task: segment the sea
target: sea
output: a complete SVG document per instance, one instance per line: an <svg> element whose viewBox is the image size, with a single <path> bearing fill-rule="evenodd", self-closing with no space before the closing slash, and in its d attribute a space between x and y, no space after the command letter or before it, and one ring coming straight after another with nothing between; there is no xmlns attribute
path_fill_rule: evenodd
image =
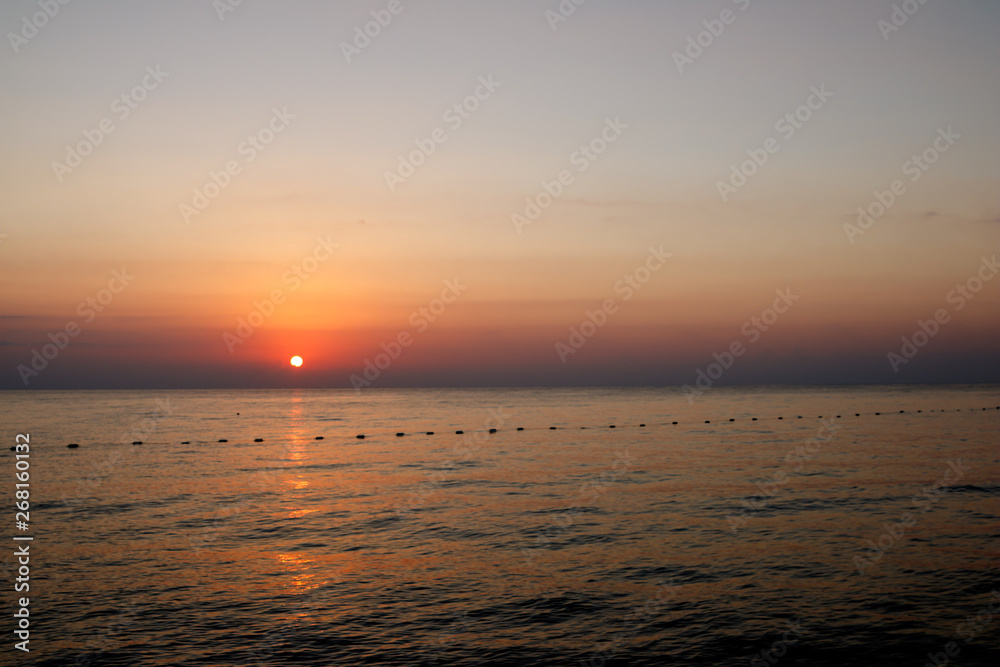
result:
<svg viewBox="0 0 1000 667"><path fill-rule="evenodd" d="M0 663L7 665L752 665L1000 665L1000 385L934 386L733 387L684 392L679 388L68 391L0 391L4 493L9 497L2 564L7 592Z"/></svg>

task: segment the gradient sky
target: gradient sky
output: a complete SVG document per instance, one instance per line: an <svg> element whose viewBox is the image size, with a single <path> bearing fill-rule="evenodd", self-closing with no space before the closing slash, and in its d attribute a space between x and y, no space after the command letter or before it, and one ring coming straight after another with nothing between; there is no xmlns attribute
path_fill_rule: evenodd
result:
<svg viewBox="0 0 1000 667"><path fill-rule="evenodd" d="M27 382L29 388L351 386L350 379L403 332L413 338L371 386L689 384L735 341L746 347L718 383L987 382L1000 380L1000 280L990 280L960 309L948 293L974 276L1000 246L1000 76L1000 4L990 0L928 1L897 30L884 35L878 21L892 21L890 0L676 2L589 0L552 28L559 1L400 1L401 11L347 62L342 45L391 2L270 2L247 0L219 17L221 1L71 2L33 32L23 20L41 11L37 2L18 0L0 4L0 119L0 388L24 388L23 372L55 333L75 322L80 331ZM617 311L563 363L556 347L607 299L616 299ZM390 191L385 175L439 127L447 138L410 177ZM907 189L853 244L844 228L898 178ZM949 317L934 336L895 372L888 356L941 308ZM204 210L186 220L179 208L232 160L241 169ZM724 202L717 185L771 137L779 148ZM565 169L573 179L533 223L518 230L511 219ZM227 345L225 335L276 289L284 299L244 342ZM651 245L672 255L627 302L616 284L646 262ZM914 182L903 167L948 128L960 137ZM674 57L726 9L731 22L680 72ZM744 327L787 289L800 298L754 341ZM813 86L833 93L789 138L775 124L808 100ZM58 177L54 166L105 121L115 126L78 166ZM602 133L608 118L628 126L582 171L572 155ZM276 108L294 116L250 162L240 144L269 125ZM499 84L457 128L444 115L490 78ZM285 273L314 254L319 237L339 247L298 285ZM424 329L416 318L456 279L466 288ZM123 119L121 95L150 79L147 68L167 73ZM86 305L122 269L133 278L98 313ZM287 365L294 353L306 359L300 370Z"/></svg>

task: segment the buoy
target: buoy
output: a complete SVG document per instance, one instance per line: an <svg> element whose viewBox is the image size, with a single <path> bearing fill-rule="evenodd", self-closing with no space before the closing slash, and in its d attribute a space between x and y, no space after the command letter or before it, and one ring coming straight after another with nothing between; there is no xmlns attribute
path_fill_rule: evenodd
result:
<svg viewBox="0 0 1000 667"><path fill-rule="evenodd" d="M434 433L433 431L430 431L426 432L426 435L434 435Z"/></svg>
<svg viewBox="0 0 1000 667"><path fill-rule="evenodd" d="M730 422L734 422L735 420L734 418L730 418L729 420Z"/></svg>
<svg viewBox="0 0 1000 667"><path fill-rule="evenodd" d="M144 443L141 441L134 441L133 440L132 445L140 445Z"/></svg>
<svg viewBox="0 0 1000 667"><path fill-rule="evenodd" d="M673 425L677 425L678 423L677 421L673 421L672 423Z"/></svg>
<svg viewBox="0 0 1000 667"><path fill-rule="evenodd" d="M836 418L841 418L841 415L836 415Z"/></svg>
<svg viewBox="0 0 1000 667"><path fill-rule="evenodd" d="M778 417L779 420L783 420L783 417L781 416Z"/></svg>
<svg viewBox="0 0 1000 667"><path fill-rule="evenodd" d="M900 410L899 413L902 414L906 411L903 410Z"/></svg>
<svg viewBox="0 0 1000 667"><path fill-rule="evenodd" d="M616 426L614 425L610 425L609 428L616 428Z"/></svg>
<svg viewBox="0 0 1000 667"><path fill-rule="evenodd" d="M398 437L402 437L406 434L402 432L397 432L396 435Z"/></svg>
<svg viewBox="0 0 1000 667"><path fill-rule="evenodd" d="M324 436L317 436L313 439L318 440L323 440L324 438Z"/></svg>
<svg viewBox="0 0 1000 667"><path fill-rule="evenodd" d="M16 447L15 446L11 446L10 449L10 451L16 451Z"/></svg>
<svg viewBox="0 0 1000 667"><path fill-rule="evenodd" d="M261 438L258 438L254 439L254 442L263 442L263 439Z"/></svg>
<svg viewBox="0 0 1000 667"><path fill-rule="evenodd" d="M752 421L756 421L758 420L755 416L754 418L753 416Z"/></svg>
<svg viewBox="0 0 1000 667"><path fill-rule="evenodd" d="M496 433L497 431L497 429L495 428L490 428L489 431L489 433Z"/></svg>
<svg viewBox="0 0 1000 667"><path fill-rule="evenodd" d="M240 415L240 413L238 412L235 414Z"/></svg>
<svg viewBox="0 0 1000 667"><path fill-rule="evenodd" d="M229 441L226 439L221 439L217 441L220 443L225 443ZM140 443L132 443L135 444L142 444Z"/></svg>
<svg viewBox="0 0 1000 667"><path fill-rule="evenodd" d="M588 428L585 426L581 426L580 428L581 430L585 430Z"/></svg>
<svg viewBox="0 0 1000 667"><path fill-rule="evenodd" d="M549 429L552 430L556 430L556 427L554 426L550 426Z"/></svg>
<svg viewBox="0 0 1000 667"><path fill-rule="evenodd" d="M186 445L190 444L190 441L183 441L180 443Z"/></svg>
<svg viewBox="0 0 1000 667"><path fill-rule="evenodd" d="M517 431L523 431L524 429L524 427L517 427Z"/></svg>
<svg viewBox="0 0 1000 667"><path fill-rule="evenodd" d="M464 431L460 430L456 430L455 434L464 434Z"/></svg>
<svg viewBox="0 0 1000 667"><path fill-rule="evenodd" d="M882 413L879 412L876 412L875 415L878 416Z"/></svg>
<svg viewBox="0 0 1000 667"><path fill-rule="evenodd" d="M855 413L855 416L858 417L860 416L860 413Z"/></svg>
<svg viewBox="0 0 1000 667"><path fill-rule="evenodd" d="M365 435L363 434L359 434L355 436L357 437L355 438L360 439L364 439L365 437Z"/></svg>
<svg viewBox="0 0 1000 667"><path fill-rule="evenodd" d="M644 423L642 423L638 426L641 428L645 427L647 425Z"/></svg>
<svg viewBox="0 0 1000 667"><path fill-rule="evenodd" d="M78 444L74 443L69 443L71 444L67 444L67 448L78 448L79 446Z"/></svg>
<svg viewBox="0 0 1000 667"><path fill-rule="evenodd" d="M799 419L800 419L804 418L800 415L796 417Z"/></svg>
<svg viewBox="0 0 1000 667"><path fill-rule="evenodd" d="M705 423L708 424L710 423L710 420L705 420Z"/></svg>

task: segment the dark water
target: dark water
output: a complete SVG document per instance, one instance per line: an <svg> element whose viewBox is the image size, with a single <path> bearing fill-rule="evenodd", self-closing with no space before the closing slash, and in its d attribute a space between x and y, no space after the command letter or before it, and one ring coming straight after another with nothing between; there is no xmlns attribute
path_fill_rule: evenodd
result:
<svg viewBox="0 0 1000 667"><path fill-rule="evenodd" d="M11 446L17 433L30 433L31 519L29 532L6 531L31 537L30 654L14 650L14 619L4 620L3 664L44 665L580 665L925 665L931 653L960 665L1000 665L1000 503L1000 387L717 388L690 404L678 390L654 389L315 391L4 392L3 435ZM5 492L13 501L14 453L3 449ZM12 549L5 550L5 580L16 577Z"/></svg>

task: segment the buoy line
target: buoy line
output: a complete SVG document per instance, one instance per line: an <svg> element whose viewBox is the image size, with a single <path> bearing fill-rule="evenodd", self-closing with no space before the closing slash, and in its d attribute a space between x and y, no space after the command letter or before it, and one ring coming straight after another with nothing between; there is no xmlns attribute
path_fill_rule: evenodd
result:
<svg viewBox="0 0 1000 667"><path fill-rule="evenodd" d="M516 427L515 431L554 430L565 429L570 427L553 425L546 427L528 427L520 426ZM652 426L673 426L682 425L678 420L668 422L653 423ZM967 408L970 412L993 410L1000 410L1000 405L995 407ZM620 424L610 424L605 427L580 426L581 430L597 428L617 429ZM503 429L490 428L479 431L469 431L473 433L480 432L494 434ZM358 434L354 437L360 441L379 434ZM736 423L738 418L728 418L728 422L719 419L719 423ZM397 438L408 436L407 432L399 431L394 433ZM71 449L76 449L81 446L77 443L70 443L65 446ZM761 418L755 417L743 418L751 422L759 422ZM424 431L423 436L434 436L436 431ZM264 438L253 438L253 443L264 443ZM647 423L639 423L634 428L647 428ZM882 411L872 412L871 416L884 416ZM315 436L314 441L322 441L327 436ZM455 435L465 435L465 430L456 430ZM133 441L131 445L143 445L144 441ZM863 417L866 413L854 413L854 417ZM697 419L683 425L697 425ZM228 439L224 438L216 441L220 443L228 443ZM713 420L704 420L703 424L712 424ZM192 441L180 441L184 445L190 445ZM784 420L784 415L773 418L777 420ZM936 412L944 413L951 410L940 409ZM906 410L899 410L897 414L907 414ZM841 419L843 415L837 414L834 418ZM796 419L803 419L803 415L796 415ZM409 435L420 435L420 432L414 432ZM819 415L816 419L824 419L823 415ZM923 413L923 409L912 412ZM620 425L624 428L629 428L629 425ZM10 451L15 451L15 447L11 447ZM935 413L933 409L927 413ZM954 411L962 412L960 408ZM894 413L884 413L886 416Z"/></svg>

